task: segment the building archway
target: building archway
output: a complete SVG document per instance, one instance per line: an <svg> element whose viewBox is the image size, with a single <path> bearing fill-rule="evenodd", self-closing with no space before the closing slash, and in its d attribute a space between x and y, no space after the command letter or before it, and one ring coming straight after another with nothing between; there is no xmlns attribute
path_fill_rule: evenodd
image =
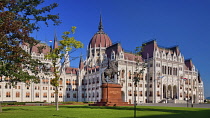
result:
<svg viewBox="0 0 210 118"><path fill-rule="evenodd" d="M194 93L193 98L193 103L196 103L196 95Z"/></svg>
<svg viewBox="0 0 210 118"><path fill-rule="evenodd" d="M163 88L163 98L166 98L166 85L164 83Z"/></svg>
<svg viewBox="0 0 210 118"><path fill-rule="evenodd" d="M173 87L173 99L177 99L177 88L175 84Z"/></svg>
<svg viewBox="0 0 210 118"><path fill-rule="evenodd" d="M172 89L171 85L168 85L167 98L172 98Z"/></svg>

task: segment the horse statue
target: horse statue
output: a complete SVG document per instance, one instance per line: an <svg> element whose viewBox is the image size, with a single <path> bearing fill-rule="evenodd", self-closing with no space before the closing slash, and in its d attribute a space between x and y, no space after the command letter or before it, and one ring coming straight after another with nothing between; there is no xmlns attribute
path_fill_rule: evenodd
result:
<svg viewBox="0 0 210 118"><path fill-rule="evenodd" d="M113 84L115 76L118 72L118 63L115 61L109 61L108 59L108 66L104 71L104 73L102 73L102 81L103 83L107 83L112 82ZM107 78L108 76L108 80Z"/></svg>

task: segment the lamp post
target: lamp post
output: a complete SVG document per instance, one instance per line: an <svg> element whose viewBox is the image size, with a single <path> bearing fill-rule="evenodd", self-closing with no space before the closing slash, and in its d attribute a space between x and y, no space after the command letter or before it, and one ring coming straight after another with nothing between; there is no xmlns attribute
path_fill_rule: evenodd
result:
<svg viewBox="0 0 210 118"><path fill-rule="evenodd" d="M139 82L140 78L137 73L135 74L134 75L134 88L135 86L134 95L134 118L136 118L136 103L137 105L136 98L137 92L136 91L137 83Z"/></svg>
<svg viewBox="0 0 210 118"><path fill-rule="evenodd" d="M189 97L188 92L189 92L189 88L187 88L187 108L188 106L188 101Z"/></svg>

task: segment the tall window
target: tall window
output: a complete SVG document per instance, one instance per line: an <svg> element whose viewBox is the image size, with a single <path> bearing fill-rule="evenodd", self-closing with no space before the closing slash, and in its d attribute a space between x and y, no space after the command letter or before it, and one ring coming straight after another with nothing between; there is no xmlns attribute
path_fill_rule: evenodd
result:
<svg viewBox="0 0 210 118"><path fill-rule="evenodd" d="M157 96L160 96L160 92L158 90L157 92Z"/></svg>
<svg viewBox="0 0 210 118"><path fill-rule="evenodd" d="M121 53L120 56L121 59L123 59L123 53Z"/></svg>
<svg viewBox="0 0 210 118"><path fill-rule="evenodd" d="M139 92L140 96L142 96L142 91Z"/></svg>
<svg viewBox="0 0 210 118"><path fill-rule="evenodd" d="M99 93L97 91L96 95L97 93L96 97L99 97Z"/></svg>
<svg viewBox="0 0 210 118"><path fill-rule="evenodd" d="M153 96L152 93L152 91L150 91L149 94L149 96Z"/></svg>
<svg viewBox="0 0 210 118"><path fill-rule="evenodd" d="M131 71L129 71L128 74L129 79L131 79Z"/></svg>
<svg viewBox="0 0 210 118"><path fill-rule="evenodd" d="M59 83L61 86L63 81L61 77Z"/></svg>
<svg viewBox="0 0 210 118"><path fill-rule="evenodd" d="M20 96L20 92L16 92L16 97L19 98Z"/></svg>
<svg viewBox="0 0 210 118"><path fill-rule="evenodd" d="M67 98L70 98L70 93L67 93Z"/></svg>
<svg viewBox="0 0 210 118"><path fill-rule="evenodd" d="M112 60L115 59L115 54L116 53L112 52L111 57Z"/></svg>
<svg viewBox="0 0 210 118"><path fill-rule="evenodd" d="M132 96L132 93L130 89L128 92L129 97L130 96Z"/></svg>
<svg viewBox="0 0 210 118"><path fill-rule="evenodd" d="M26 92L26 98L29 98L30 96L30 92Z"/></svg>
<svg viewBox="0 0 210 118"><path fill-rule="evenodd" d="M75 92L73 95L73 98L76 98L77 96ZM90 98L90 95L89 96Z"/></svg>
<svg viewBox="0 0 210 118"><path fill-rule="evenodd" d="M164 75L164 66L162 66L162 72Z"/></svg>
<svg viewBox="0 0 210 118"><path fill-rule="evenodd" d="M165 65L165 73L163 74L166 74L167 68Z"/></svg>
<svg viewBox="0 0 210 118"><path fill-rule="evenodd" d="M36 92L35 97L38 98L39 98L39 92Z"/></svg>
<svg viewBox="0 0 210 118"><path fill-rule="evenodd" d="M51 98L54 98L54 93L51 93Z"/></svg>
<svg viewBox="0 0 210 118"><path fill-rule="evenodd" d="M62 98L62 93L59 93L59 98Z"/></svg>
<svg viewBox="0 0 210 118"><path fill-rule="evenodd" d="M10 92L6 92L6 97L11 97L11 96Z"/></svg>
<svg viewBox="0 0 210 118"><path fill-rule="evenodd" d="M47 93L45 93L47 92L43 93L43 98L47 98Z"/></svg>
<svg viewBox="0 0 210 118"><path fill-rule="evenodd" d="M124 77L125 70L122 70L121 74L121 78L125 78Z"/></svg>

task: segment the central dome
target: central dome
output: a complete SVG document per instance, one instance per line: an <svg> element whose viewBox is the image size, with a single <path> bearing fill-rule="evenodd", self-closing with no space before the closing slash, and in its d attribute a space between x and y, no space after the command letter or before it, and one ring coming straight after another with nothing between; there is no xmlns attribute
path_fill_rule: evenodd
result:
<svg viewBox="0 0 210 118"><path fill-rule="evenodd" d="M112 45L112 43L108 35L102 31L98 31L92 38L89 44L89 48L91 45L91 48L100 47L108 47Z"/></svg>
<svg viewBox="0 0 210 118"><path fill-rule="evenodd" d="M100 47L108 47L112 45L112 42L108 35L103 31L102 20L101 16L100 15L100 20L98 29L100 30L92 37L92 38L89 43L89 47L93 48Z"/></svg>

